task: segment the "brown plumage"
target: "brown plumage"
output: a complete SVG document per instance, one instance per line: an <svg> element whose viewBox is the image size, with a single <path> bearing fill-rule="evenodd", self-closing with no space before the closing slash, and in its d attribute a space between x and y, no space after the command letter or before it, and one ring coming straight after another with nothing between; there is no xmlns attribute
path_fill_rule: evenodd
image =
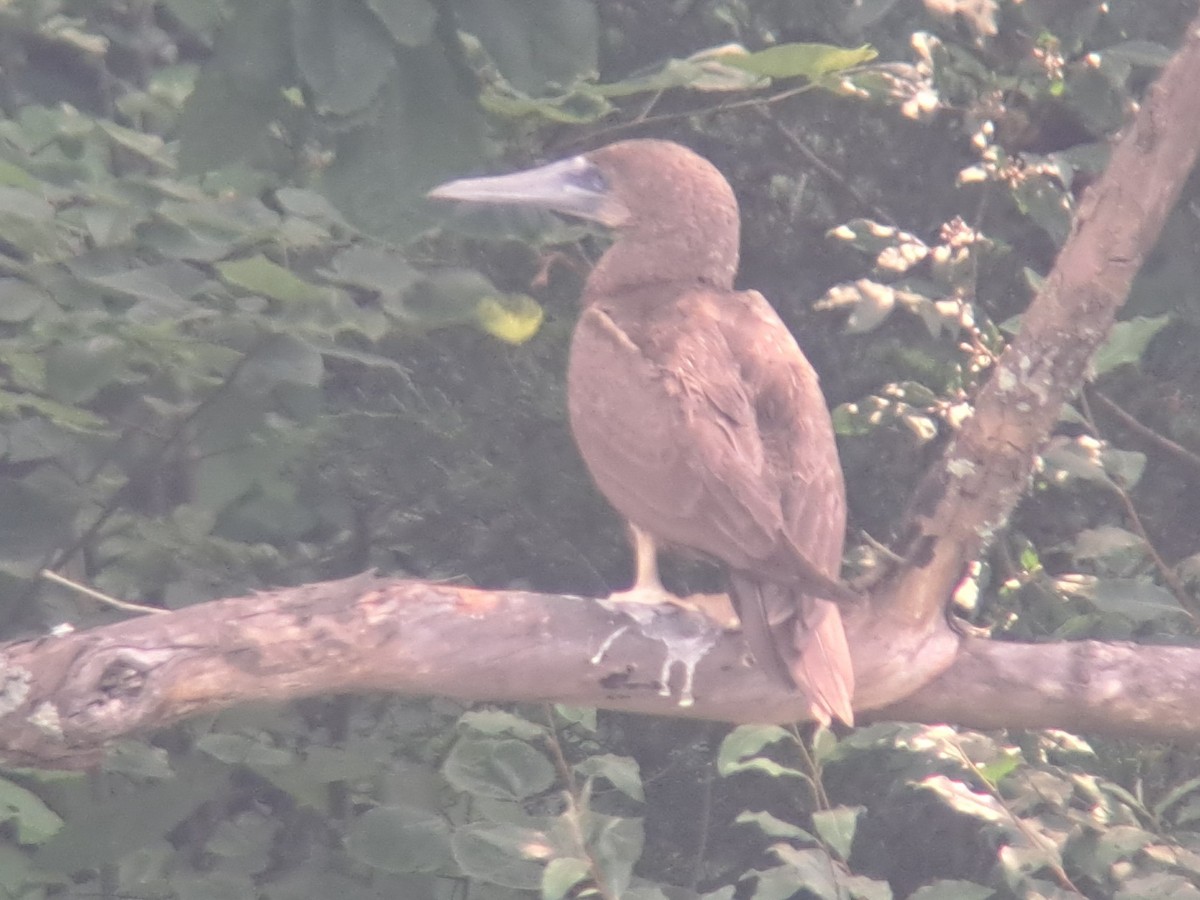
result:
<svg viewBox="0 0 1200 900"><path fill-rule="evenodd" d="M814 719L852 721L853 670L836 600L854 595L838 581L846 518L844 486L831 423L815 372L774 310L758 292L732 290L738 261L739 213L730 185L710 163L677 143L633 139L523 173L447 183L431 197L535 205L598 221L617 229L617 238L589 276L570 352L568 398L572 432L598 488L634 528L638 573L633 596L661 599L654 558L655 545L672 545L711 556L725 565L747 642L760 665L807 696Z"/></svg>

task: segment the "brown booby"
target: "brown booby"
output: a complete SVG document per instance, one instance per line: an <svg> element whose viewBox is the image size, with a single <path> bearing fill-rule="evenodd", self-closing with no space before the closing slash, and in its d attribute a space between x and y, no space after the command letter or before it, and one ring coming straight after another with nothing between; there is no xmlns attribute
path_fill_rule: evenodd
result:
<svg viewBox="0 0 1200 900"><path fill-rule="evenodd" d="M684 146L663 140L628 140L528 171L448 182L430 193L433 198L534 206L596 221L616 230L616 239L589 275L570 351L568 401L571 430L599 491L631 523L636 559L636 585L623 598L661 601L667 596L657 577L656 548L664 545L699 552L723 563L748 644L758 663L806 696L813 719L852 721L853 670L837 600L856 596L838 580L846 519L845 491L831 421L815 372L779 316L759 292L733 290L739 252L740 213L730 185L713 165Z"/></svg>

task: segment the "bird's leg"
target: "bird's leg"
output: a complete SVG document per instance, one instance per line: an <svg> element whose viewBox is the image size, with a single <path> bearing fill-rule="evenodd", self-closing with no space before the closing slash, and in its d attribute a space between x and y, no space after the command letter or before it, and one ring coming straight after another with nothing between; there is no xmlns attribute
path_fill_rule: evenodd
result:
<svg viewBox="0 0 1200 900"><path fill-rule="evenodd" d="M659 695L666 697L671 696L669 681L673 664L678 663L683 667L683 679L678 704L685 707L694 705L693 683L696 666L721 637L722 628L696 607L668 592L662 585L658 575L656 545L651 535L631 523L630 527L635 558L635 580L630 590L614 593L600 603L609 608L608 604L625 604L615 607L636 622L640 634L664 643L666 654L659 676ZM623 625L604 641L592 660L593 664L599 664L616 639L628 630L629 625Z"/></svg>
<svg viewBox="0 0 1200 900"><path fill-rule="evenodd" d="M635 557L635 577L633 586L628 590L611 594L609 600L619 602L652 604L677 603L678 599L664 588L659 578L657 564L657 548L653 537L633 523L629 523L632 545Z"/></svg>

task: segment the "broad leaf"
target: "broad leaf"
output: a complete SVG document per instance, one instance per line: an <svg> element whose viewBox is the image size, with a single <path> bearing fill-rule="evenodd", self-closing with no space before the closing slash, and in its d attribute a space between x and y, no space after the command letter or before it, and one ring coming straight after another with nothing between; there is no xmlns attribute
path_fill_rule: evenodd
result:
<svg viewBox="0 0 1200 900"><path fill-rule="evenodd" d="M346 835L346 847L352 857L374 868L394 873L443 871L451 862L450 827L443 817L422 808L405 804L394 804L368 810L352 822Z"/></svg>

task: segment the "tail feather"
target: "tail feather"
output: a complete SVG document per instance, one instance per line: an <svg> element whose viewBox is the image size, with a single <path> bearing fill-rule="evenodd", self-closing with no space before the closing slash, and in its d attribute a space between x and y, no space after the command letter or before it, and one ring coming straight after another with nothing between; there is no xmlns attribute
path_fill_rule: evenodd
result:
<svg viewBox="0 0 1200 900"><path fill-rule="evenodd" d="M793 634L796 655L792 665L792 674L798 684L803 685L816 706L819 702L824 711L824 716L816 716L826 725L831 715L849 725L853 725L852 701L854 686L854 676L849 648L838 606L829 600L804 597L799 602Z"/></svg>
<svg viewBox="0 0 1200 900"><path fill-rule="evenodd" d="M793 587L760 581L743 573L731 573L731 592L736 603L747 645L760 666L789 689L798 689L809 699L811 717L826 725L835 717L849 725L853 724L852 696L854 678L849 649L838 607L834 602L798 594Z"/></svg>
<svg viewBox="0 0 1200 900"><path fill-rule="evenodd" d="M791 648L782 646L774 629L777 624L777 611L768 602L774 598L768 596L773 585L764 584L740 573L730 573L731 594L738 612L744 639L756 662L774 679L790 690L794 690L798 686L792 672Z"/></svg>

